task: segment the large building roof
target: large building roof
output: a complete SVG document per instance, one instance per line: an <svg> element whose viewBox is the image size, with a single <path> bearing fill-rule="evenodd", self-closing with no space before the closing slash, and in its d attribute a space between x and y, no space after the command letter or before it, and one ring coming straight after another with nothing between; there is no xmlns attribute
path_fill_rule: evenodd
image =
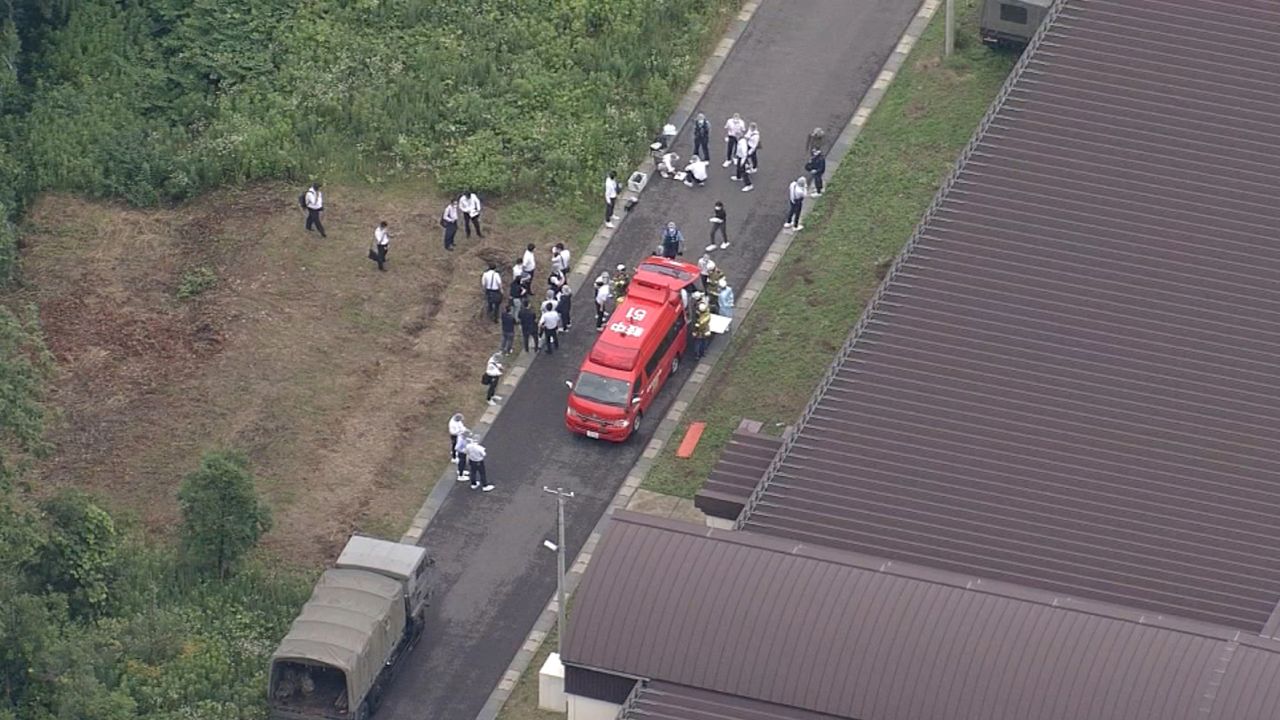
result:
<svg viewBox="0 0 1280 720"><path fill-rule="evenodd" d="M1275 720L1280 703L1280 642L1197 621L1151 617L1127 608L809 545L747 531L719 531L621 511L608 528L578 591L563 649L566 664L647 679L686 699L691 692L671 690L667 683L754 701L746 703L705 696L702 701L722 705L720 717L753 717L735 706L756 712L770 703L792 709L860 720L914 720L920 718L974 718L1006 720ZM646 717L701 720L683 709L693 701L676 697ZM806 713L780 713L774 717L811 718Z"/></svg>
<svg viewBox="0 0 1280 720"><path fill-rule="evenodd" d="M723 694L675 684L658 681L644 684L620 720L841 720L832 716L736 696Z"/></svg>
<svg viewBox="0 0 1280 720"><path fill-rule="evenodd" d="M959 166L865 315L745 514L745 527L780 536L1259 632L1280 601L1280 3L1245 0L1067 0L1023 60Z"/></svg>

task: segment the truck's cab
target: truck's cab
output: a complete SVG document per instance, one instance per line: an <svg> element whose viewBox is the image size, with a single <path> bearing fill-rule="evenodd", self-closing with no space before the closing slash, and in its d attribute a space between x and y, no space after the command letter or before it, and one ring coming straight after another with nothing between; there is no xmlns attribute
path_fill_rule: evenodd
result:
<svg viewBox="0 0 1280 720"><path fill-rule="evenodd" d="M566 425L572 432L621 443L638 430L644 414L669 377L676 372L688 341L686 303L700 272L695 265L652 256L640 264L629 284L626 295L614 311L604 330L583 362L567 403Z"/></svg>
<svg viewBox="0 0 1280 720"><path fill-rule="evenodd" d="M382 691L400 660L421 635L428 596L426 571L430 564L424 548L360 536L351 537L335 568L326 571L271 659L268 695L271 720L367 720L376 708Z"/></svg>
<svg viewBox="0 0 1280 720"><path fill-rule="evenodd" d="M1035 33L1046 16L1053 0L984 0L980 16L980 34L983 42L995 46L1021 47L1026 45Z"/></svg>

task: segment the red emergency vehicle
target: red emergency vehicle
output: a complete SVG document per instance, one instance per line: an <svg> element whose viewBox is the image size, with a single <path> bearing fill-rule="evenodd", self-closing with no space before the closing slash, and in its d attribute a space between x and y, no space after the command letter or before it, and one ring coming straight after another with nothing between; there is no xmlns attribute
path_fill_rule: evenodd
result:
<svg viewBox="0 0 1280 720"><path fill-rule="evenodd" d="M688 342L686 306L700 273L696 265L654 256L640 263L623 298L583 363L569 398L566 413L566 425L572 431L589 437L621 442L640 429L644 414L668 378L675 373Z"/></svg>

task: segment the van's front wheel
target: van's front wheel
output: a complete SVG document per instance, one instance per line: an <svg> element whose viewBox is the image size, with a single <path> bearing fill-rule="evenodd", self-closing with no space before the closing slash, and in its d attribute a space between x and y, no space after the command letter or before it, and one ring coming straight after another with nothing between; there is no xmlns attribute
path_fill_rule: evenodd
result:
<svg viewBox="0 0 1280 720"><path fill-rule="evenodd" d="M669 377L674 376L678 371L680 366L681 360L681 356L677 354L673 356L671 364Z"/></svg>
<svg viewBox="0 0 1280 720"><path fill-rule="evenodd" d="M642 432L643 412L638 412L632 424L632 430L631 437L637 436Z"/></svg>

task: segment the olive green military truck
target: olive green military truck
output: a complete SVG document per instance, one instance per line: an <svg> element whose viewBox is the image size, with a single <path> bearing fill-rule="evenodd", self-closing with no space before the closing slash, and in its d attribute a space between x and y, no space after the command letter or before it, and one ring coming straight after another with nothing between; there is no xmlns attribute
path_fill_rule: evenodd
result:
<svg viewBox="0 0 1280 720"><path fill-rule="evenodd" d="M312 595L271 658L268 693L271 720L367 720L376 708L383 689L390 680L398 664L420 638L429 594L426 575L430 562L423 548L360 536L351 537L333 569L327 570L317 582Z"/></svg>

